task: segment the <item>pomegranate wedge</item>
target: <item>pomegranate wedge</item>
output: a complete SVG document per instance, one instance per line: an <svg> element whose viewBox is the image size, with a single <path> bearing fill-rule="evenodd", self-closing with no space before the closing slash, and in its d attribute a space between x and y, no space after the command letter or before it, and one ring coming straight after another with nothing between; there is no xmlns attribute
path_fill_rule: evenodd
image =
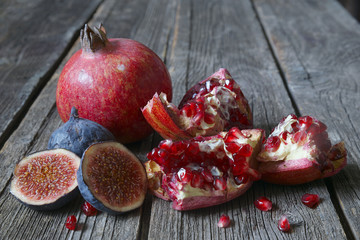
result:
<svg viewBox="0 0 360 240"><path fill-rule="evenodd" d="M147 156L149 160L145 164L150 191L161 199L173 201L172 207L177 210L187 210L201 208L219 204L226 202L242 194L251 186L253 181L260 178L259 173L255 170L257 165L255 159L255 157L260 150L264 137L264 131L259 129L243 130L234 127L228 132L222 132L218 135L207 137L200 136L190 140L179 141L167 140L161 141L158 147L153 149Z"/></svg>
<svg viewBox="0 0 360 240"><path fill-rule="evenodd" d="M262 174L262 179L268 182L279 184L292 185L306 183L318 179L331 176L337 173L346 165L347 159L347 154L343 141L333 146L332 146L328 136L326 125L314 118L309 116L305 116L297 118L295 115L289 115L281 121L269 136L257 158L260 163L259 170Z"/></svg>
<svg viewBox="0 0 360 240"><path fill-rule="evenodd" d="M168 102L166 94L162 93L160 95L156 93L153 97L142 110L143 115L150 125L165 139L180 140L190 139L197 136L209 136L214 135L222 131L226 131L233 127L237 127L241 129L252 128L252 114L248 102L239 87L226 69L221 68L211 76L192 87L185 95L180 103L179 108L173 104Z"/></svg>

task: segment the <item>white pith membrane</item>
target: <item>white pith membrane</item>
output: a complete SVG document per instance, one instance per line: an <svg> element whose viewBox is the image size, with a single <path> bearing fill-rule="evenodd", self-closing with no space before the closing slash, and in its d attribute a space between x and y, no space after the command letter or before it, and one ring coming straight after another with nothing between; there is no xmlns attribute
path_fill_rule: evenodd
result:
<svg viewBox="0 0 360 240"><path fill-rule="evenodd" d="M259 150L259 142L263 139L262 130L252 129L254 130L243 130L247 137L241 135L235 141L240 144L249 144L253 149L251 156L245 158L250 167L244 172L250 176L247 182L238 185L234 180L231 167L230 166L227 172L226 189L216 189L212 186L203 188L191 186L190 181L184 184L182 181L168 182L166 179L167 174L178 174L186 168L192 170L197 170L202 168L199 164L190 163L174 172L167 172L158 164L153 159L145 163L147 173L150 184L150 187L157 196L163 199L176 201L176 204L181 206L183 200L188 198L197 197L214 197L218 196L226 199L230 195L246 185L250 186L255 177L253 176L258 176L257 171L251 168L254 164L251 162ZM204 141L197 142L200 150L200 152L208 153L215 152L217 158L221 158L225 156L233 160L233 154L228 151L223 138L227 133L223 132L218 135ZM215 166L207 166L213 177L221 177L225 174ZM172 140L165 140L170 142ZM219 151L220 149L224 151Z"/></svg>
<svg viewBox="0 0 360 240"><path fill-rule="evenodd" d="M299 144L292 142L294 141L292 131L293 133L293 128L291 124L299 122L290 115L285 118L285 120L277 126L275 128L268 138L275 136L279 137L282 133L286 131L289 133L286 140L280 137L281 142L279 147L276 151L272 152L273 151L267 151L263 148L259 154L257 159L261 162L276 161L297 160L295 159L306 158L312 161L316 161L316 156L318 153L316 149L316 145L311 143L310 135L306 135L306 139L302 143L304 144Z"/></svg>
<svg viewBox="0 0 360 240"><path fill-rule="evenodd" d="M52 203L69 193L77 187L77 183L76 172L80 164L80 158L75 154L69 151L62 149L54 149L35 153L26 157L19 162L15 168L14 173L14 177L11 183L10 192L22 202L33 205L43 205Z"/></svg>
<svg viewBox="0 0 360 240"><path fill-rule="evenodd" d="M95 144L88 148L83 157L82 171L84 181L93 195L106 207L114 211L121 212L126 212L141 206L144 200L147 187L146 182L147 181L144 169L141 163L134 154L121 144L116 142L103 142L105 143ZM100 181L103 181L100 194L93 186ZM115 196L109 196L110 194L115 195L117 200L111 198ZM105 164L111 162L111 166L105 166ZM122 176L129 178L128 179L121 180ZM117 201L116 205L109 202ZM117 181L122 183L120 184L113 184ZM108 194L103 194L106 189ZM110 170L116 170L113 174Z"/></svg>

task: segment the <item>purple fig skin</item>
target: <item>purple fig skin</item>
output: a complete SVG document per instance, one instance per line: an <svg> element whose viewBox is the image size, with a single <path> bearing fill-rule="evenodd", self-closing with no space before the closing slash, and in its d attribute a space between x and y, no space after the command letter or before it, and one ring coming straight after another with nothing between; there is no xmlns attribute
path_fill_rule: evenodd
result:
<svg viewBox="0 0 360 240"><path fill-rule="evenodd" d="M70 119L61 127L54 131L50 137L48 144L48 149L62 148L70 150L76 154L81 157L84 151L92 144L97 142L108 141L115 141L115 138L112 133L98 123L83 118L79 118L77 109L74 106L71 111Z"/></svg>

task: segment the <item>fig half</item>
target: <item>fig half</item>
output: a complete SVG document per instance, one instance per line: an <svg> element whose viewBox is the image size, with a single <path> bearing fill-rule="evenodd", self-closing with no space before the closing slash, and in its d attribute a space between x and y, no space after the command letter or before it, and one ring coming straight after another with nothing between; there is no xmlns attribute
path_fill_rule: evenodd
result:
<svg viewBox="0 0 360 240"><path fill-rule="evenodd" d="M116 142L103 142L93 144L85 151L81 160L81 166L77 173L79 189L84 199L97 209L104 212L115 215L132 210L141 206L145 198L147 187L147 179L145 169L139 159L120 143Z"/></svg>
<svg viewBox="0 0 360 240"><path fill-rule="evenodd" d="M21 202L32 209L39 210L53 210L61 207L77 196L79 192L77 186L76 173L80 164L80 158L74 153L64 149L54 149L35 153L34 153L22 159L16 166L14 172L14 177L11 183L10 192Z"/></svg>

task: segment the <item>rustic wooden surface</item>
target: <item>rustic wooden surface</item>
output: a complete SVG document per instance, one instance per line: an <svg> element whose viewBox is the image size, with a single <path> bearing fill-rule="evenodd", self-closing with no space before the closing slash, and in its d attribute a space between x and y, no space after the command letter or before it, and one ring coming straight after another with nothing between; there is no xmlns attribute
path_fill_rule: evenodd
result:
<svg viewBox="0 0 360 240"><path fill-rule="evenodd" d="M0 173L0 239L214 239L360 239L360 191L359 186L360 144L360 101L359 86L360 66L360 25L334 0L315 1L255 0L236 1L156 0L55 1L55 4L45 1L6 1L0 2ZM80 28L88 21L91 25L104 24L110 37L125 37L137 40L152 48L165 62L172 77L175 103L179 103L186 90L221 67L227 68L241 87L253 109L255 126L270 131L282 117L290 113L314 115L328 125L330 138L334 143L344 139L348 150L348 166L337 175L328 179L292 187L268 184L258 181L247 193L228 203L208 208L184 212L179 212L170 208L170 203L148 195L143 207L118 217L102 213L90 218L80 213L79 208L83 201L81 197L61 209L50 212L36 212L22 205L9 193L9 185L15 164L24 156L32 152L45 149L51 132L62 124L57 112L55 102L55 91L58 77L66 61L79 47L78 37ZM142 141L128 146L142 161L146 161L146 153L162 139L156 133ZM306 208L300 202L301 196L307 192L318 193L322 203L315 209ZM277 230L277 221L283 213L290 215L296 223L290 233L283 233ZM270 212L261 212L254 208L253 200L264 195L270 198L276 207ZM67 216L73 214L79 218L77 231L68 231L64 225ZM232 220L231 228L221 229L216 226L221 214L228 214Z"/></svg>

